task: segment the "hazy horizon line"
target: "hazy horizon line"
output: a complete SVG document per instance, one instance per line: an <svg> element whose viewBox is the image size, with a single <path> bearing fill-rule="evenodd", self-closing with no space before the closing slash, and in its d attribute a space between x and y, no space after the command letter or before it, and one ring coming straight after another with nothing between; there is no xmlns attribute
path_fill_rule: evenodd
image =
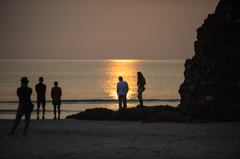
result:
<svg viewBox="0 0 240 159"><path fill-rule="evenodd" d="M119 61L117 60L122 61L183 61L187 59L0 59L0 61Z"/></svg>

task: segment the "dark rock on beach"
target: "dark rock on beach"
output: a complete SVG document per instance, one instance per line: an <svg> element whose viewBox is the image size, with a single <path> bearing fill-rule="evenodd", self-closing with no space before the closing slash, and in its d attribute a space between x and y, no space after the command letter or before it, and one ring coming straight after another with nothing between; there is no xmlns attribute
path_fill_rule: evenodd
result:
<svg viewBox="0 0 240 159"><path fill-rule="evenodd" d="M138 107L132 108L124 109L116 111L113 111L106 108L99 108L87 109L83 112L82 112L72 115L67 116L66 119L70 119L89 120L124 120L133 121L139 120L145 122L143 123L150 122L201 122L205 122L203 121L197 120L181 112L179 108L170 106L166 105L168 106L151 106L149 107L145 106L142 108L136 108Z"/></svg>
<svg viewBox="0 0 240 159"><path fill-rule="evenodd" d="M195 54L191 59L187 59L185 63L185 70L184 74L185 78L184 82L180 87L179 92L181 96L181 102L178 109L196 118L215 120L232 121L240 121L240 8L240 0L221 0L217 6L214 14L209 14L203 25L197 29L197 40L194 45L195 49Z"/></svg>

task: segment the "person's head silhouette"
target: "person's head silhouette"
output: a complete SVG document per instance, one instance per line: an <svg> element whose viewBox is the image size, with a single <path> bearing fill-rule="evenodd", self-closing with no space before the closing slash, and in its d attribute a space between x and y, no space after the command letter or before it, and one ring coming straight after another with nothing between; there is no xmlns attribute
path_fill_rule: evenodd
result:
<svg viewBox="0 0 240 159"><path fill-rule="evenodd" d="M22 77L20 81L21 81L22 84L27 85L29 81L28 81L27 77Z"/></svg>
<svg viewBox="0 0 240 159"><path fill-rule="evenodd" d="M119 80L120 81L124 80L123 79L120 75Z"/></svg>
<svg viewBox="0 0 240 159"><path fill-rule="evenodd" d="M43 77L40 77L39 80L39 82L43 82L44 78L43 80Z"/></svg>

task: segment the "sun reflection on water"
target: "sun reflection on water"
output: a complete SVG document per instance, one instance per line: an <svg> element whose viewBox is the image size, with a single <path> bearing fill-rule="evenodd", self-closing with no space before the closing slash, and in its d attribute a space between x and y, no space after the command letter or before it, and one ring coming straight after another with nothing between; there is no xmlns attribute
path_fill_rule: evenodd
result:
<svg viewBox="0 0 240 159"><path fill-rule="evenodd" d="M136 98L137 94L137 71L139 71L136 65L138 61L136 60L109 60L109 62L107 65L105 73L106 79L104 82L103 89L109 96L110 98L114 99L118 99L117 92L116 93L117 87L117 83L119 82L118 77L121 76L123 77L123 81L125 81L127 82L129 86L129 90L127 95L127 99L131 99Z"/></svg>

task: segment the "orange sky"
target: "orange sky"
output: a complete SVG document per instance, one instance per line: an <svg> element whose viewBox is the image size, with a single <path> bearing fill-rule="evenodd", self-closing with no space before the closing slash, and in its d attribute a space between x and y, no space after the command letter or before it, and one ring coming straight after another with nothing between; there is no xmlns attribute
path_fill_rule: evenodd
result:
<svg viewBox="0 0 240 159"><path fill-rule="evenodd" d="M213 13L219 0L58 0L44 1L40 0L36 1L17 0L13 1L3 0L0 3L0 59L92 59L158 59L162 60L167 59L182 59L191 58L194 54L194 42L196 39L196 29L202 25L208 14Z"/></svg>

